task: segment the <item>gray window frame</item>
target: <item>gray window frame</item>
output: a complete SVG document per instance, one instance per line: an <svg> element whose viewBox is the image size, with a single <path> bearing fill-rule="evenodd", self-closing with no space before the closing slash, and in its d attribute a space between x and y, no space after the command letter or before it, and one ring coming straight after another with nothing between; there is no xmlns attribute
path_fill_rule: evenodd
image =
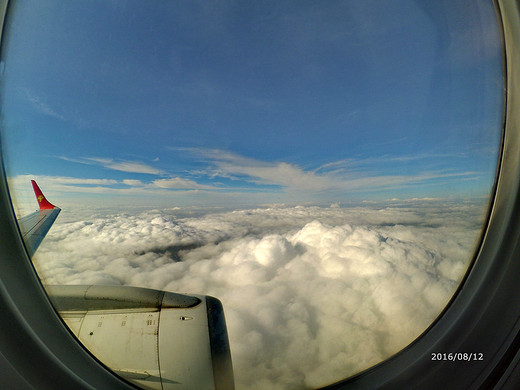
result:
<svg viewBox="0 0 520 390"><path fill-rule="evenodd" d="M359 374L326 388L327 390L346 389L429 389L450 388L454 389L520 388L520 3L513 0L497 0L496 4L502 22L505 53L506 91L506 102L502 150L498 167L496 184L486 228L472 267L448 307L421 337L393 357ZM0 173L0 380L3 384L16 382L16 388L57 389L130 389L135 388L112 374L93 356L79 344L65 326L46 295L23 244L12 206L3 164ZM432 361L431 353L482 353L483 361ZM8 8L8 0L1 0L0 5L0 19L3 25Z"/></svg>

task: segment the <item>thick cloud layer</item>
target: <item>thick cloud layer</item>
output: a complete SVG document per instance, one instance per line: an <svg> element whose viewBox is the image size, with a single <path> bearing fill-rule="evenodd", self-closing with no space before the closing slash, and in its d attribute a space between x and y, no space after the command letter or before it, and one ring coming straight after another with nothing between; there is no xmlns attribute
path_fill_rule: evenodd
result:
<svg viewBox="0 0 520 390"><path fill-rule="evenodd" d="M273 207L215 213L190 214L184 209L154 210L136 214L97 215L74 223L72 214L60 217L37 253L35 263L47 284L123 284L182 292L214 295L222 301L225 309L238 389L298 389L322 386L349 376L390 356L412 341L436 318L455 290L466 269L479 234L484 213L484 205L426 203L422 205L376 208Z"/></svg>

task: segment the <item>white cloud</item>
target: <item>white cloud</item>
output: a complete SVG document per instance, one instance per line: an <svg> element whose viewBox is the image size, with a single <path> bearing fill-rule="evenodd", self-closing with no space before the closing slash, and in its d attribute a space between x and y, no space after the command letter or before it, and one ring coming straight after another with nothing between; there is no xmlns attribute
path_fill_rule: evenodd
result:
<svg viewBox="0 0 520 390"><path fill-rule="evenodd" d="M467 266L479 231L484 208L473 204L452 204L429 201L416 208L411 201L406 207L367 208L273 207L210 214L192 209L155 210L140 214L116 214L89 218L76 222L63 222L59 219L37 253L35 263L45 282L53 284L96 283L133 285L179 292L209 294L218 297L223 302L229 331L237 389L297 389L322 386L355 373L376 363L396 352L417 337L437 316L453 293Z"/></svg>

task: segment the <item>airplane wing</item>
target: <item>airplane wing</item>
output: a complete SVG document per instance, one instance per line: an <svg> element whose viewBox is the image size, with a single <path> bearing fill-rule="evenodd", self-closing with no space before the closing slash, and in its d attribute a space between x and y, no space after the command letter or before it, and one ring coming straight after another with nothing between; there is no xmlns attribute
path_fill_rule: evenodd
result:
<svg viewBox="0 0 520 390"><path fill-rule="evenodd" d="M222 302L210 296L198 295L188 295L128 286L64 285L45 285L46 292L65 323L84 346L114 372L129 381L145 389L158 390L234 390L234 381L230 349ZM40 210L19 219L18 223L29 254L33 255L56 219L61 210L47 200L34 180L31 180Z"/></svg>
<svg viewBox="0 0 520 390"><path fill-rule="evenodd" d="M31 179L32 186L39 205L39 210L32 213L19 219L18 222L27 250L30 256L34 254L53 224L57 217L61 209L50 203L45 197L35 181Z"/></svg>

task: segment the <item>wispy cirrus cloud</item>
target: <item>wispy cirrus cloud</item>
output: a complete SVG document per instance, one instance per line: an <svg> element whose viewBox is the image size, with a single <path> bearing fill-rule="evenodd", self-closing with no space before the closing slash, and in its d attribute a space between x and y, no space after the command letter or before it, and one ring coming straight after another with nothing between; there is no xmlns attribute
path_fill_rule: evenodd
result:
<svg viewBox="0 0 520 390"><path fill-rule="evenodd" d="M322 165L315 169L315 172L335 172L348 171L352 172L357 170L366 171L376 168L394 166L394 167L401 166L400 164L419 164L424 165L424 161L434 161L441 162L447 160L460 159L467 158L467 152L460 151L456 153L422 153L402 155L384 155L373 157L369 157L363 158L359 157L355 158L350 158L329 162ZM496 153L495 149L492 153Z"/></svg>
<svg viewBox="0 0 520 390"><path fill-rule="evenodd" d="M185 151L194 157L207 163L209 168L196 172L213 178L218 177L247 182L262 186L278 186L287 191L303 191L314 192L337 191L370 191L386 189L404 188L413 185L422 185L441 180L451 180L455 178L472 179L478 178L480 172L467 170L458 172L451 169L427 169L426 165L423 170L408 174L399 174L381 173L381 167L404 162L409 163L418 160L443 157L443 155L424 155L393 157L383 156L379 158L365 159L345 159L324 164L314 169L306 170L298 165L282 161L274 162L262 161L217 149L193 148L177 149Z"/></svg>
<svg viewBox="0 0 520 390"><path fill-rule="evenodd" d="M61 193L71 193L142 196L147 197L151 195L168 199L175 193L175 201L187 204L194 200L192 194L197 193L197 198L207 204L219 202L227 204L233 201L248 202L284 202L326 200L332 199L336 201L353 194L420 189L429 186L448 186L458 183L481 180L482 172L468 169L434 169L428 164L411 172L400 173L398 169L384 170L383 166L403 161L407 164L416 160L440 157L431 155L406 156L393 158L383 156L379 158L360 160L348 159L326 163L316 167L302 167L289 161L265 161L218 149L200 148L170 148L186 154L183 163L186 170L175 175L140 161L119 160L99 157L78 157L54 156L65 161L96 166L116 171L128 172L130 176L123 178L116 176L97 179L48 176L44 180L52 184L52 188ZM137 178L133 174L143 174L152 175L145 179ZM200 163L207 165L200 168Z"/></svg>
<svg viewBox="0 0 520 390"><path fill-rule="evenodd" d="M120 180L110 179L83 178L63 176L26 174L8 177L8 180L11 191L15 194L15 200L26 199L32 208L33 198L32 188L30 185L30 180L36 180L45 190L45 192L53 196L67 196L67 194L100 195L116 195L147 196L151 195L166 196L170 195L174 192L187 194L204 190L217 190L217 187L210 186L201 184L194 181L176 177L172 177L164 179L159 179L148 182L132 179L124 179Z"/></svg>
<svg viewBox="0 0 520 390"><path fill-rule="evenodd" d="M157 199L170 199L173 192L182 197L192 198L190 194L201 192L203 186L199 185L195 182L190 183L180 180L175 187L175 178L166 179L170 183L164 182L144 182L139 180L129 179L116 180L112 179L80 178L75 177L26 174L8 177L8 183L16 213L20 217L34 210L36 204L33 190L29 180L36 180L48 198L54 200L55 204L61 205L64 200L70 201L78 197L98 199L97 204L104 204L115 199L123 200L121 197L127 197L145 199L151 197Z"/></svg>
<svg viewBox="0 0 520 390"><path fill-rule="evenodd" d="M182 178L178 177L170 177L170 178L154 180L148 187L150 188L171 189L215 189L217 187L200 184L192 180Z"/></svg>
<svg viewBox="0 0 520 390"><path fill-rule="evenodd" d="M122 183L129 186L143 186L144 184L141 180L129 179L126 179L122 180Z"/></svg>
<svg viewBox="0 0 520 390"><path fill-rule="evenodd" d="M307 171L296 165L286 162L273 162L261 161L218 149L188 148L182 150L188 151L192 155L209 163L210 167L207 171L201 172L213 177L221 177L251 182L260 185L273 185L298 190L322 191L334 187L334 183L332 178L325 175L320 175L311 171Z"/></svg>
<svg viewBox="0 0 520 390"><path fill-rule="evenodd" d="M101 166L108 169L132 173L139 173L159 175L164 173L164 171L147 164L140 161L116 160L110 158L92 157L87 157L73 158L62 156L56 156L59 158L66 161L84 164Z"/></svg>
<svg viewBox="0 0 520 390"><path fill-rule="evenodd" d="M87 159L104 167L110 169L126 172L137 173L156 174L161 174L164 172L161 170L153 167L147 164L141 162L133 161L116 161L112 159L104 158L87 158Z"/></svg>
<svg viewBox="0 0 520 390"><path fill-rule="evenodd" d="M24 100L28 101L31 106L38 112L47 116L53 117L61 120L65 120L65 117L61 114L46 101L43 97L39 96L30 90L26 88L19 89L19 93Z"/></svg>

